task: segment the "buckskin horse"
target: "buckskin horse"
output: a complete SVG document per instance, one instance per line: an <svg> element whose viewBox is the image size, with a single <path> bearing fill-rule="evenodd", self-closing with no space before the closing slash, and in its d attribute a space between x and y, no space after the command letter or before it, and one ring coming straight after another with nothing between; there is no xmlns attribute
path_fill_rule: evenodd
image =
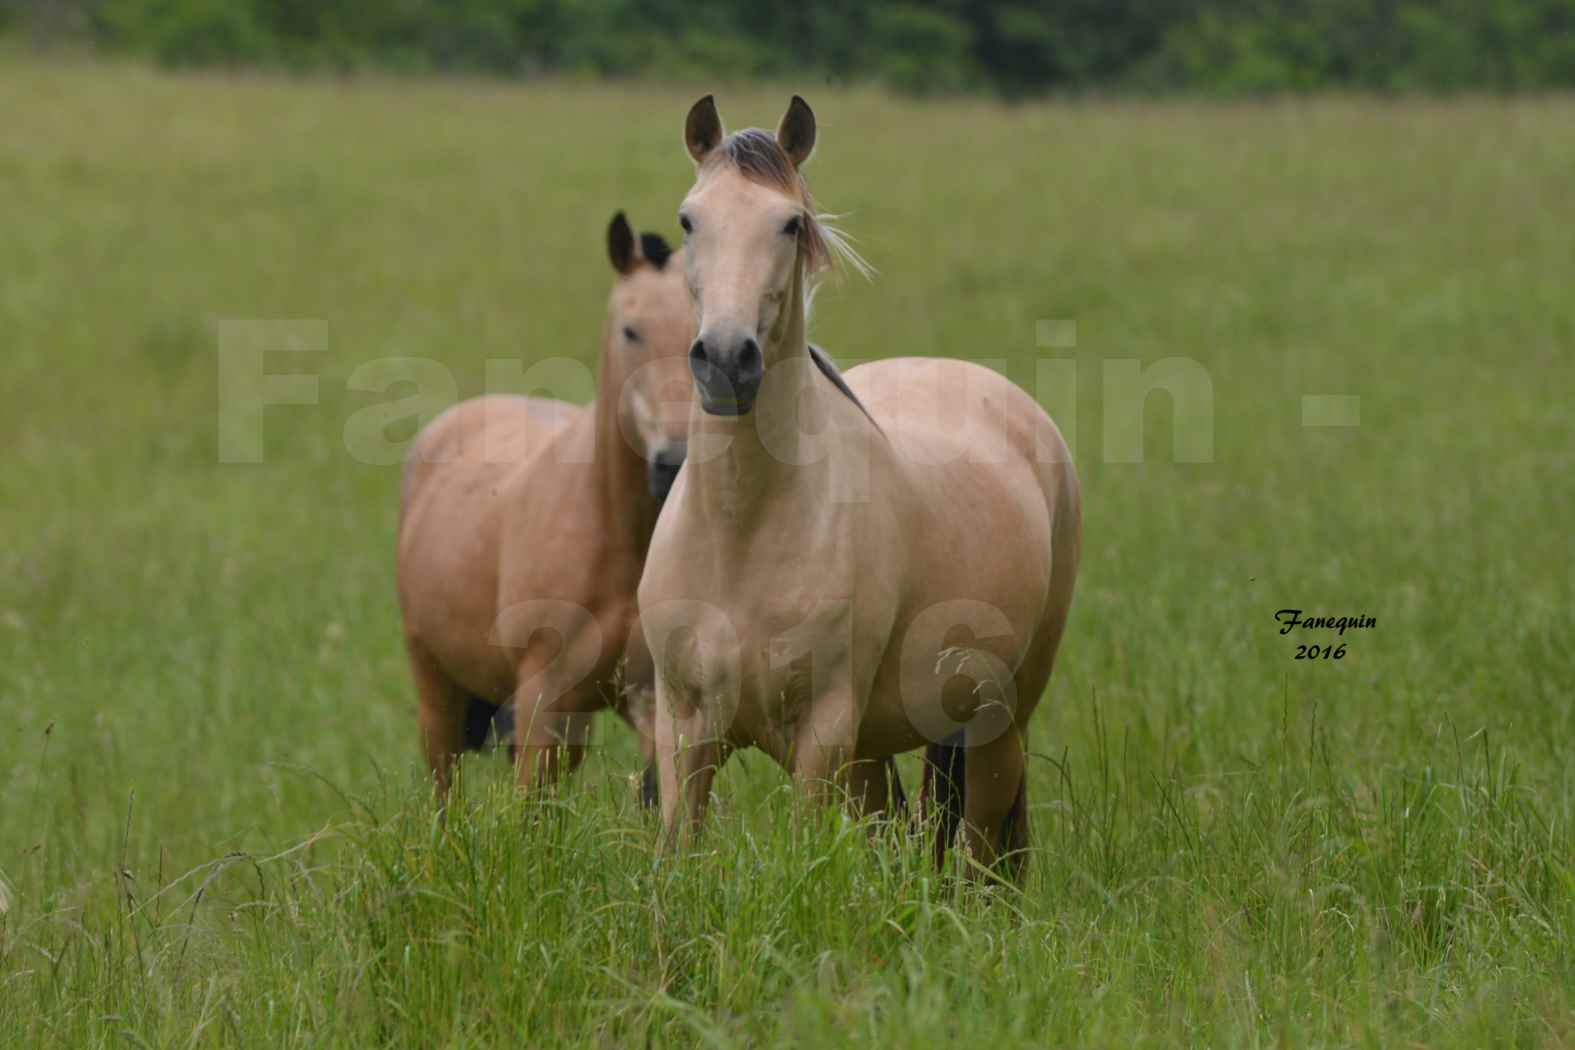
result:
<svg viewBox="0 0 1575 1050"><path fill-rule="evenodd" d="M424 753L441 795L448 792L453 764L462 750L481 747L494 720L513 746L522 786L543 787L578 765L586 752L591 714L611 706L640 733L645 757L650 760L650 665L636 621L635 592L659 509L683 461L692 384L685 361L695 327L680 261L657 234L636 237L621 211L611 220L606 239L616 278L609 298L595 402L585 408L543 398L487 396L457 404L427 426L412 445L404 471L396 569L407 653L419 696L419 722ZM648 764L641 795L654 803L655 777Z"/></svg>
<svg viewBox="0 0 1575 1050"><path fill-rule="evenodd" d="M703 815L715 773L732 748L754 745L772 755L812 797L843 796L859 811L881 811L891 802L890 755L926 747L925 797L941 812L941 853L959 827L978 864L1019 874L1029 840L1024 730L1044 692L1070 610L1081 538L1078 481L1063 436L1035 400L995 372L961 360L894 358L852 368L844 377L805 337L806 302L815 276L839 257L860 264L840 233L818 216L800 169L815 146L815 117L795 96L775 135L753 128L726 136L710 95L688 113L684 136L697 176L680 209L685 276L700 319L688 357L696 394L690 411L687 460L652 538L639 591L642 628L656 663L655 734L664 828L684 839Z"/></svg>

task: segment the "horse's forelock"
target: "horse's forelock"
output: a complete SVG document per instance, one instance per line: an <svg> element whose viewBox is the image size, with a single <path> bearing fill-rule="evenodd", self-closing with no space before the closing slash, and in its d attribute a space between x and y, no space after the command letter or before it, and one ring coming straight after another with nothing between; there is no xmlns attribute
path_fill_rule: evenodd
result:
<svg viewBox="0 0 1575 1050"><path fill-rule="evenodd" d="M747 128L729 135L708 159L708 165L728 166L750 181L779 191L799 201L805 209L804 231L809 267L812 271L824 268L831 260L828 243L814 209L813 199L805 180L772 134L757 128Z"/></svg>
<svg viewBox="0 0 1575 1050"><path fill-rule="evenodd" d="M706 159L705 168L725 166L737 171L746 179L779 191L799 201L804 209L803 235L808 269L811 273L826 270L839 260L868 278L873 270L852 246L844 233L829 222L836 217L818 215L807 182L772 134L759 128L747 128L727 136Z"/></svg>
<svg viewBox="0 0 1575 1050"><path fill-rule="evenodd" d="M729 135L713 154L720 163L725 163L737 170L747 178L794 196L803 196L808 190L788 156L771 134L759 128L748 128Z"/></svg>
<svg viewBox="0 0 1575 1050"><path fill-rule="evenodd" d="M729 135L706 159L704 168L728 166L751 181L779 191L800 201L804 209L804 231L807 260L811 271L824 269L839 258L867 277L871 271L869 265L850 245L845 235L816 212L807 183L773 135L761 129L749 128ZM817 368L880 430L865 406L847 384L830 356L818 346L809 343L809 353ZM815 285L811 282L805 289L806 309L814 294Z"/></svg>

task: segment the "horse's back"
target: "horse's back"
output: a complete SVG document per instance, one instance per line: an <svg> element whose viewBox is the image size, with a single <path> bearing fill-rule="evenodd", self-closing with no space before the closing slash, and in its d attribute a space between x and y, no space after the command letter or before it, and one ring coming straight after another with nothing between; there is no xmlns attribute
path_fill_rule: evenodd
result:
<svg viewBox="0 0 1575 1050"><path fill-rule="evenodd" d="M1026 492L1032 506L1054 517L1077 505L1077 480L1066 444L1058 428L1037 401L1005 377L973 362L946 358L893 358L861 365L847 372L846 380L887 435L900 459L910 467L920 486L939 499L947 488L973 489L975 483Z"/></svg>
<svg viewBox="0 0 1575 1050"><path fill-rule="evenodd" d="M457 475L499 475L526 459L540 447L545 438L565 425L584 409L557 400L511 395L489 395L465 400L446 409L418 434L406 457L402 489L402 510L408 513L413 502L434 479L445 479Z"/></svg>

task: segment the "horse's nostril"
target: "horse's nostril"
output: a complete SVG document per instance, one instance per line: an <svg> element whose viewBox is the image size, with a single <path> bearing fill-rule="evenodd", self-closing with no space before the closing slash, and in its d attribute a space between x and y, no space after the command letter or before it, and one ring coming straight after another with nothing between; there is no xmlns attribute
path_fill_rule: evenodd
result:
<svg viewBox="0 0 1575 1050"><path fill-rule="evenodd" d="M738 363L740 372L745 374L755 372L760 369L762 361L761 352L755 339L747 338L739 351Z"/></svg>
<svg viewBox="0 0 1575 1050"><path fill-rule="evenodd" d="M708 362L707 352L704 341L697 339L693 344L689 353L689 357L692 364L703 364Z"/></svg>

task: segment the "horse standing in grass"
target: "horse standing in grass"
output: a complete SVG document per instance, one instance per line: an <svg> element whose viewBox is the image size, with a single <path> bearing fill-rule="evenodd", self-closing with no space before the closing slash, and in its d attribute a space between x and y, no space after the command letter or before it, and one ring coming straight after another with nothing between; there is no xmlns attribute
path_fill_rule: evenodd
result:
<svg viewBox="0 0 1575 1050"><path fill-rule="evenodd" d="M639 591L642 627L657 665L655 726L664 826L683 833L702 817L715 773L733 747L756 746L773 755L812 796L838 789L860 811L882 811L890 799L889 756L927 746L926 792L943 814L941 851L961 824L974 859L1018 871L1028 842L1024 729L1045 689L1070 609L1080 540L1079 487L1064 440L1037 402L1007 380L977 365L948 359L895 359L859 366L842 378L828 359L805 341L805 309L812 277L839 255L861 265L839 235L818 217L799 169L815 145L815 116L796 96L774 135L752 128L727 137L710 96L690 109L684 137L698 175L680 210L686 275L700 318L689 359L697 393L689 425L688 461L654 534Z"/></svg>
<svg viewBox="0 0 1575 1050"><path fill-rule="evenodd" d="M658 512L684 457L691 383L684 357L694 335L694 319L680 264L656 234L637 238L620 211L608 229L608 251L617 276L609 301L596 401L586 408L541 398L486 396L461 403L434 420L413 443L404 471L397 572L407 651L419 694L419 721L425 755L440 791L446 793L458 753L482 746L494 718L514 749L523 786L547 785L583 759L591 714L611 706L641 734L643 752L650 760L650 665L636 621L635 593ZM654 773L648 768L642 795L654 803Z"/></svg>

